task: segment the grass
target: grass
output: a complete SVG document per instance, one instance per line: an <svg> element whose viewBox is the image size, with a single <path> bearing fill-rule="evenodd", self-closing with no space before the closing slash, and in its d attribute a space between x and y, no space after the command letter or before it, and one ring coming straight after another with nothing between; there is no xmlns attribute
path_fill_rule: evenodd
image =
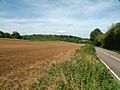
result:
<svg viewBox="0 0 120 90"><path fill-rule="evenodd" d="M120 50L111 50L113 51L119 54L120 54Z"/></svg>
<svg viewBox="0 0 120 90"><path fill-rule="evenodd" d="M95 54L95 50L93 46L91 45L85 45L87 46L83 46L81 49L77 49L74 55L75 56L72 56L70 61L65 61L65 62L52 65L48 72L48 77L44 78L46 79L41 79L38 84L34 84L31 88L33 90L120 90L120 86L113 78L109 72L106 68L100 61L96 56Z"/></svg>

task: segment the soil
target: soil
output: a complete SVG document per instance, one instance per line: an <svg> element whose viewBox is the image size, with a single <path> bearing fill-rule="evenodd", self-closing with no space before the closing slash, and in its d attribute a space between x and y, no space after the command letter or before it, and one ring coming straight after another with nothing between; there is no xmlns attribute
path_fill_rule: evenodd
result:
<svg viewBox="0 0 120 90"><path fill-rule="evenodd" d="M44 77L46 75L45 72L50 68L48 67L52 64L61 62L65 60L69 59L70 55L71 52L75 52L73 51L83 45L79 44L78 44L66 42L46 41L33 41L10 39L0 39L0 89L4 90L27 90L33 83L38 82L39 79Z"/></svg>

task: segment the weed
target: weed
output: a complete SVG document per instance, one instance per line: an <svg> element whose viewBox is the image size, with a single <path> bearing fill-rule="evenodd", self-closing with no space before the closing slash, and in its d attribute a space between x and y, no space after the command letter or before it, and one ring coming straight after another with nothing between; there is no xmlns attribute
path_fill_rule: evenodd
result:
<svg viewBox="0 0 120 90"><path fill-rule="evenodd" d="M57 83L54 90L63 90L64 86L64 82L61 81Z"/></svg>
<svg viewBox="0 0 120 90"><path fill-rule="evenodd" d="M48 83L43 83L48 85L45 86L48 87L48 90L51 83L54 84L52 88L54 88L51 90L116 90L120 89L120 88L119 84L115 81L109 72L106 68L100 61L96 56L95 53L95 48L91 45L87 45L75 51L74 58L71 58L74 60L69 61L65 61L62 63L57 64L52 66L49 71L48 76L50 77L47 77L50 82ZM94 63L87 57L90 56L91 56L94 61ZM61 75L62 72L62 77Z"/></svg>

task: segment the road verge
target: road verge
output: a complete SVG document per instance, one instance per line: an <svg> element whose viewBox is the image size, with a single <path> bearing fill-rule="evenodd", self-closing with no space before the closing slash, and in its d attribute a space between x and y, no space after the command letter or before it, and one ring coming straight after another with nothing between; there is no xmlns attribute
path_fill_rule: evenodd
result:
<svg viewBox="0 0 120 90"><path fill-rule="evenodd" d="M39 89L42 90L50 89L55 90L66 90L70 89L75 90L116 90L120 89L119 85L113 78L106 67L105 67L97 57L95 53L95 49L94 46L90 45L86 45L81 48L76 50L74 56L71 57L71 60L56 64L52 65L48 71L48 76L39 80L39 83L34 84L31 88L35 90Z"/></svg>

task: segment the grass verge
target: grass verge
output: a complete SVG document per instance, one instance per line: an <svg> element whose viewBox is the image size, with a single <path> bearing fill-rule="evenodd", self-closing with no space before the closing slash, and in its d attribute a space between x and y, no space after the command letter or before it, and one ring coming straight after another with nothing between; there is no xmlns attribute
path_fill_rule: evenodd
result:
<svg viewBox="0 0 120 90"><path fill-rule="evenodd" d="M33 90L120 90L120 86L113 78L109 72L106 68L100 61L97 57L96 58L94 46L90 45L86 45L81 48L82 49L77 49L74 55L75 56L72 56L70 61L64 61L66 62L56 64L51 66L51 67L48 71L48 77L46 77L40 80L38 84L34 84L31 88Z"/></svg>

